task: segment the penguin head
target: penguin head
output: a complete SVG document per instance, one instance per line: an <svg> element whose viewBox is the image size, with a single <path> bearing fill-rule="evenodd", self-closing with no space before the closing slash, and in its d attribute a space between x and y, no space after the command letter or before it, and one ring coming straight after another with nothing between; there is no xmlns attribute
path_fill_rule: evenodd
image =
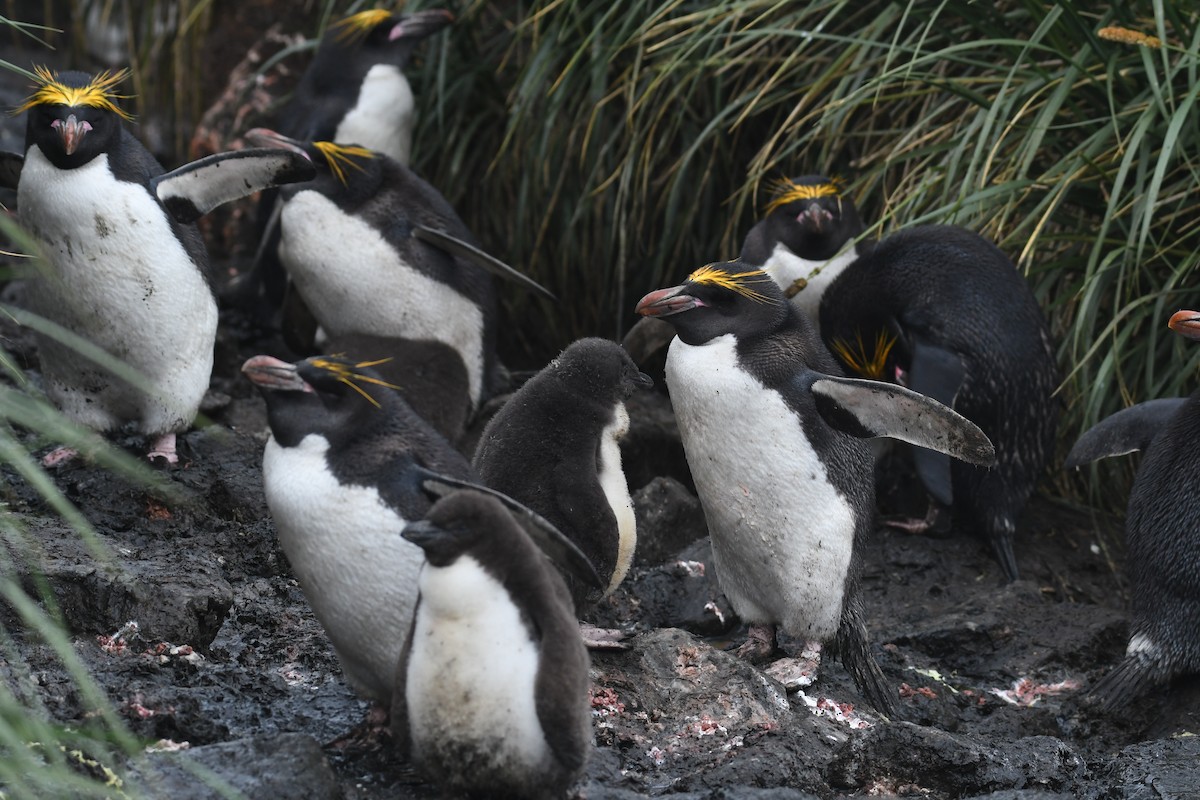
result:
<svg viewBox="0 0 1200 800"><path fill-rule="evenodd" d="M732 333L740 339L766 335L776 330L792 317L791 308L780 289L766 272L739 261L713 263L694 271L681 285L651 292L640 300L635 310L640 315L661 318L675 326L678 338L690 345L701 345L719 336Z"/></svg>
<svg viewBox="0 0 1200 800"><path fill-rule="evenodd" d="M864 228L853 201L842 196L840 187L836 181L819 175L811 175L778 181L775 194L766 209L764 221L768 228L769 238L786 246L793 254L808 260L823 261L834 257L848 241L862 234Z"/></svg>
<svg viewBox="0 0 1200 800"><path fill-rule="evenodd" d="M654 380L640 371L628 353L616 342L596 337L590 337L576 341L563 350L549 365L548 371L569 388L573 394L607 403L627 399L638 387L651 387Z"/></svg>
<svg viewBox="0 0 1200 800"><path fill-rule="evenodd" d="M256 146L290 150L306 157L317 169L317 176L313 181L284 189L285 196L308 190L318 191L326 196L354 205L375 194L383 179L382 164L386 156L355 144L343 144L324 141L300 141L266 128L255 128L245 133L245 139Z"/></svg>
<svg viewBox="0 0 1200 800"><path fill-rule="evenodd" d="M267 403L270 427L277 440L284 446L295 445L309 433L319 433L328 436L331 431L356 425L361 418L388 412L392 406L401 401L394 391L397 387L383 380L371 368L381 362L354 362L339 356L316 356L291 364L269 356L258 355L243 363L242 371L261 391Z"/></svg>
<svg viewBox="0 0 1200 800"><path fill-rule="evenodd" d="M34 68L37 79L36 90L13 113L28 112L26 135L26 150L36 144L41 152L59 169L71 169L87 163L110 147L119 135L122 121L131 119L130 115L119 107L116 101L127 96L116 94L114 90L128 74L126 69L115 73L107 71L94 76L76 71L57 73L41 66Z"/></svg>
<svg viewBox="0 0 1200 800"><path fill-rule="evenodd" d="M1170 329L1190 340L1200 341L1200 312L1189 310L1181 310L1173 314L1168 323Z"/></svg>
<svg viewBox="0 0 1200 800"><path fill-rule="evenodd" d="M515 525L510 514L497 499L481 493L467 490L453 492L436 501L423 519L407 525L402 532L403 537L423 549L430 564L436 567L449 566L461 556L476 549L499 535L495 532Z"/></svg>
<svg viewBox="0 0 1200 800"><path fill-rule="evenodd" d="M328 67L339 74L345 70L347 60L357 63L364 71L374 64L391 64L403 70L416 44L454 21L454 15L446 9L430 9L405 15L394 14L383 9L374 9L355 13L332 24L321 41L315 62L327 62ZM319 69L324 69L324 65L317 64Z"/></svg>

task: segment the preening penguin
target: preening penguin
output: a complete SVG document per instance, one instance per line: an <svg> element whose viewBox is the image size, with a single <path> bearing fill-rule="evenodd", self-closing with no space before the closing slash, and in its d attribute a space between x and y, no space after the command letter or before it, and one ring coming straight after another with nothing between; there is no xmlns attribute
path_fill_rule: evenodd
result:
<svg viewBox="0 0 1200 800"><path fill-rule="evenodd" d="M390 703L396 665L410 630L423 551L399 536L407 523L422 518L433 502L421 485L429 473L470 481L472 474L468 462L428 425L370 368L374 365L318 356L292 365L265 355L247 360L241 371L260 389L266 401L271 432L263 458L264 489L282 547L309 602L330 639L351 685L366 697Z"/></svg>
<svg viewBox="0 0 1200 800"><path fill-rule="evenodd" d="M191 424L210 380L217 315L205 250L193 220L219 204L270 186L313 177L313 167L293 154L269 150L217 154L167 173L122 124L130 116L117 105L116 89L126 73L55 73L38 67L38 88L17 111L28 111L25 159L7 159L8 173L18 173L18 210L22 224L39 241L48 269L30 283L28 293L31 310L95 344L145 376L145 385L133 386L50 336L38 335L40 361L49 398L71 419L98 431L113 431L130 424L136 432L153 438L150 456L176 461L175 436Z"/></svg>
<svg viewBox="0 0 1200 800"><path fill-rule="evenodd" d="M841 189L835 181L819 174L780 181L775 195L767 207L764 218L753 227L745 239L739 260L746 264L759 265L783 290L785 295L814 325L818 325L820 300L825 290L844 268L855 260L860 252L854 240L865 231L853 200L843 196Z"/></svg>
<svg viewBox="0 0 1200 800"><path fill-rule="evenodd" d="M591 715L588 692L588 658L575 620L571 598L556 568L534 544L525 528L495 498L469 490L455 492L437 501L424 520L405 527L403 536L423 549L428 560L419 577L420 594L411 638L397 670L392 715L394 735L403 753L432 780L449 792L475 797L558 799L583 772L591 742Z"/></svg>
<svg viewBox="0 0 1200 800"><path fill-rule="evenodd" d="M545 368L522 386L490 420L479 441L472 464L483 483L527 505L551 522L587 555L605 583L603 594L611 593L623 579L632 562L636 540L633 506L622 467L619 443L630 426L625 401L637 387L653 385L651 379L640 372L627 353L613 341L587 337L570 345ZM581 609L601 595L588 596L584 586L569 583L577 609Z"/></svg>
<svg viewBox="0 0 1200 800"><path fill-rule="evenodd" d="M678 331L667 357L666 377L687 457L711 535L715 566L720 586L741 618L755 626L745 654L773 646L773 625L817 643L836 638L843 662L870 703L886 713L895 703L868 648L859 584L863 547L875 521L872 456L860 437L890 436L987 465L993 457L990 443L974 425L937 402L899 386L844 377L807 322L785 299L781 290L765 272L737 261L696 269L682 285L650 293L637 304L637 313L664 318Z"/></svg>
<svg viewBox="0 0 1200 800"><path fill-rule="evenodd" d="M317 166L319 176L300 191L282 191L280 258L298 290L327 335L360 334L443 343L455 349L466 370L472 412L490 395L497 367L495 351L498 306L492 271L537 286L477 249L474 238L440 193L405 167L390 158L361 147L323 142L299 142L261 128L246 135L251 141L304 154Z"/></svg>
<svg viewBox="0 0 1200 800"><path fill-rule="evenodd" d="M1140 404L1113 415L1083 436L1073 449L1067 465L1077 465L1093 458L1130 452L1130 443L1146 451L1131 490L1126 517L1126 567L1132 591L1130 636L1124 660L1087 693L1111 711L1120 708L1153 686L1187 674L1200 673L1200 465L1195 454L1200 442L1200 389L1188 398L1171 402L1175 412L1164 420L1162 401ZM1185 310L1171 316L1169 327L1187 338L1200 342L1200 312ZM1116 445L1103 453L1094 432L1104 431L1103 440Z"/></svg>
<svg viewBox="0 0 1200 800"><path fill-rule="evenodd" d="M898 381L949 406L978 425L995 444L997 464L990 470L925 451L914 451L917 472L930 494L943 505L952 505L954 527L986 538L1009 580L1019 577L1012 543L1017 520L1052 451L1058 415L1058 374L1046 319L1021 274L1000 250L974 232L956 226L920 226L889 235L847 267L825 292L820 309L822 337L848 369L869 378Z"/></svg>

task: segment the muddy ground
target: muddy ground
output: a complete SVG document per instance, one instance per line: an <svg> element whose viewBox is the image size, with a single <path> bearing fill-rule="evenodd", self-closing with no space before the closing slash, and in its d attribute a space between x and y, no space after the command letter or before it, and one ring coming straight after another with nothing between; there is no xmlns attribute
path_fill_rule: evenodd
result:
<svg viewBox="0 0 1200 800"><path fill-rule="evenodd" d="M1024 578L1007 586L983 545L966 537L928 538L880 528L866 555L864 587L874 651L900 702L900 719L883 721L866 707L839 662L827 657L816 685L793 693L724 649L745 635L713 580L700 506L692 495L665 393L639 394L631 405L633 427L625 454L640 525L638 567L591 619L628 630L630 649L592 655L595 748L581 796L594 799L673 795L698 798L765 798L885 796L1031 798L1196 797L1200 790L1200 681L1155 692L1118 716L1101 717L1081 706L1073 689L1094 683L1120 656L1127 632L1119 522L1039 496L1022 522L1017 553ZM173 493L149 492L95 465L77 462L56 470L52 478L97 529L112 558L101 564L10 468L2 468L4 500L29 531L44 573L70 624L75 649L136 735L183 752L155 754L138 772L154 797L211 797L215 793L177 763L186 758L204 765L249 797L414 798L437 796L392 753L389 742L347 738L369 709L353 695L277 544L261 486L260 459L267 432L263 402L236 370L247 356L281 349L227 317L218 346L211 425L182 437L182 465L162 472ZM4 612L22 658L0 662L3 678L34 692L54 720L79 725L91 712L48 647L23 633L13 614ZM0 331L5 346L36 379L36 353L27 335L9 326ZM887 477L883 500L896 510L921 505L918 494ZM115 643L111 637L132 619L139 628Z"/></svg>

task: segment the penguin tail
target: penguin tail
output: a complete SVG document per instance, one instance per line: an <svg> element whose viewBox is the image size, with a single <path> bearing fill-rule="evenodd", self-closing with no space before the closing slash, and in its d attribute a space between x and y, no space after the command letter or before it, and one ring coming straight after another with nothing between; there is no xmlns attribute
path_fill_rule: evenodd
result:
<svg viewBox="0 0 1200 800"><path fill-rule="evenodd" d="M841 661L870 705L879 713L893 719L897 717L896 690L889 687L878 664L870 652L866 627L862 619L861 609L848 609L843 614L836 641Z"/></svg>
<svg viewBox="0 0 1200 800"><path fill-rule="evenodd" d="M1019 579L1019 572L1013 546L1015 527L1011 519L1006 516L996 520L989 526L988 537L996 557L1005 575L1006 581L1010 583Z"/></svg>
<svg viewBox="0 0 1200 800"><path fill-rule="evenodd" d="M1101 680L1087 692L1086 699L1109 714L1118 711L1168 676L1141 654L1129 654Z"/></svg>

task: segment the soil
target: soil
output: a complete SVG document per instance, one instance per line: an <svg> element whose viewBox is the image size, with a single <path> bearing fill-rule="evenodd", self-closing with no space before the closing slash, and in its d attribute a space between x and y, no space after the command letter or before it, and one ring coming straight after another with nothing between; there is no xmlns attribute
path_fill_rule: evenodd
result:
<svg viewBox="0 0 1200 800"><path fill-rule="evenodd" d="M983 544L969 537L926 538L881 526L866 555L863 585L875 654L900 701L898 720L883 720L866 706L839 662L827 654L816 685L789 693L763 671L728 652L745 634L714 581L701 512L690 488L666 395L660 391L635 396L625 455L640 522L639 559L628 580L588 618L627 631L629 649L592 654L596 744L581 797L624 798L664 795L722 798L902 796L935 797L1189 797L1200 792L1200 680L1158 690L1116 715L1102 715L1081 703L1077 689L1092 684L1121 657L1127 632L1120 521L1038 496L1021 523L1017 551L1023 579L1008 585ZM279 342L254 337L234 318L222 326L208 425L181 437L182 464L159 472L163 486L149 490L99 465L77 460L52 472L53 483L87 516L108 556L100 560L10 467L2 468L4 499L37 553L23 568L31 588L40 569L70 628L74 648L131 730L146 741L187 747L135 767L152 796L217 797L178 762L201 762L249 797L416 798L438 796L395 755L386 734L360 735L369 706L353 695L279 548L262 491L260 462L267 431L263 402L237 369L252 354L283 351ZM12 685L33 686L47 716L62 723L82 726L93 712L49 647L27 634L14 612L3 617L20 657L0 664L0 674ZM919 511L920 495L907 485L899 453L880 468L884 510ZM36 380L36 354L28 335L10 326L2 330L6 347ZM140 441L117 442L135 453Z"/></svg>

